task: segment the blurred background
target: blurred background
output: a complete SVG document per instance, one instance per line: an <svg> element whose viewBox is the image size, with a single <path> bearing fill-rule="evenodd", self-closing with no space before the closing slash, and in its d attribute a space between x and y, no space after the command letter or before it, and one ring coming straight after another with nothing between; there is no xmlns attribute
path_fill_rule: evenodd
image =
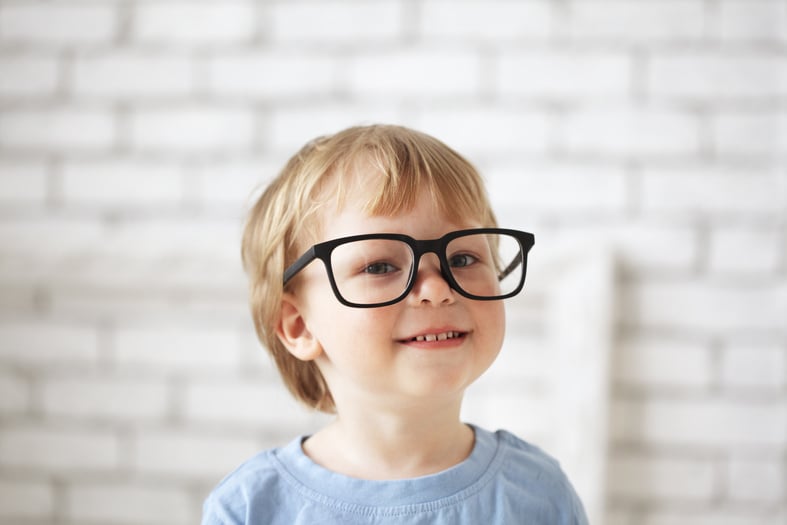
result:
<svg viewBox="0 0 787 525"><path fill-rule="evenodd" d="M312 137L362 123L400 123L433 134L466 155L483 173L502 225L536 233L527 293L510 304L509 335L499 366L468 395L468 414L488 427L508 427L556 455L579 483L596 522L617 525L770 525L787 521L787 1L781 0L328 0L254 1L240 0L0 0L0 523L31 525L197 523L205 494L234 466L260 449L285 443L325 421L290 401L252 330L238 253L243 216L253 197L295 150ZM557 423L551 402L571 416Z"/></svg>

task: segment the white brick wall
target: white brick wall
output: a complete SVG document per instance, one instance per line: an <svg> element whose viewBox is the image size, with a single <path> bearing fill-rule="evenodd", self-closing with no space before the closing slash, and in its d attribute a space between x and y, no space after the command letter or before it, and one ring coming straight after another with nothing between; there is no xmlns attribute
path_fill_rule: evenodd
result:
<svg viewBox="0 0 787 525"><path fill-rule="evenodd" d="M147 44L167 44L203 46L215 44L228 44L246 42L253 38L257 24L257 19L254 2L237 1L196 3L176 0L151 3L143 2L136 3L132 24L131 36L132 40Z"/></svg>
<svg viewBox="0 0 787 525"><path fill-rule="evenodd" d="M0 463L4 468L35 471L42 473L95 472L113 472L120 464L120 439L116 432L105 430L92 430L88 428L59 428L53 425L30 424L21 426L15 425L4 428L0 437Z"/></svg>
<svg viewBox="0 0 787 525"><path fill-rule="evenodd" d="M246 98L280 97L284 99L318 95L335 90L339 79L337 62L328 56L321 56L315 53L242 53L234 52L214 56L207 66L208 90L219 96L234 96Z"/></svg>
<svg viewBox="0 0 787 525"><path fill-rule="evenodd" d="M560 23L558 31L575 40L601 41L610 42L620 41L633 43L650 42L696 42L703 37L706 12L702 3L695 0L663 0L656 2L630 2L626 0L605 0L598 2L572 2L567 6L568 16Z"/></svg>
<svg viewBox="0 0 787 525"><path fill-rule="evenodd" d="M167 54L147 52L134 52L124 51L99 54L88 54L77 56L73 64L68 89L75 98L96 99L106 98L113 99L143 99L151 97L177 97L187 96L193 93L195 78L193 62L189 57L182 54Z"/></svg>
<svg viewBox="0 0 787 525"><path fill-rule="evenodd" d="M144 486L128 483L99 483L101 484L78 485L68 490L68 519L78 523L99 522L144 523L194 523L199 519L199 515L195 510L194 503L186 490L159 486Z"/></svg>
<svg viewBox="0 0 787 525"><path fill-rule="evenodd" d="M15 479L16 480L0 480L0 517L6 518L10 520L17 519L45 519L53 515L54 503L53 491L48 483Z"/></svg>
<svg viewBox="0 0 787 525"><path fill-rule="evenodd" d="M406 4L397 1L387 0L368 2L357 0L337 3L331 7L330 23L326 23L320 1L274 3L268 13L266 38L277 44L316 44L332 46L362 45L391 42L401 35Z"/></svg>
<svg viewBox="0 0 787 525"><path fill-rule="evenodd" d="M770 525L787 521L787 320L787 77L787 3L783 0L455 0L197 1L0 0L0 522L38 525L196 523L206 491L244 458L324 422L291 400L253 334L238 253L244 210L291 153L308 139L358 123L398 122L431 132L470 157L482 169L502 224L536 232L535 259L569 246L607 246L615 256L618 305L610 377L611 403L606 520L610 525ZM535 301L511 329L504 356L467 402L493 424L526 403L534 418L516 429L535 441L548 439L551 416L541 402L555 360L544 340L546 303ZM528 284L538 285L547 270L535 265ZM493 397L498 384L525 392Z"/></svg>
<svg viewBox="0 0 787 525"><path fill-rule="evenodd" d="M579 110L566 115L563 120L562 126L563 134L561 147L569 153L586 156L607 156L616 158L635 157L681 157L697 155L700 149L700 126L699 119L689 113L668 109L629 107L607 107L603 108Z"/></svg>
<svg viewBox="0 0 787 525"><path fill-rule="evenodd" d="M706 102L712 102L719 99L740 100L755 100L783 96L787 90L784 71L787 66L787 60L776 52L772 55L763 53L751 54L686 53L671 55L656 56L650 61L648 91L656 99L666 98L697 99Z"/></svg>
<svg viewBox="0 0 787 525"><path fill-rule="evenodd" d="M4 206L10 207L19 206L29 206L35 204L42 205L46 199L47 193L47 170L44 163L32 161L9 161L0 163L0 202Z"/></svg>
<svg viewBox="0 0 787 525"><path fill-rule="evenodd" d="M395 101L404 98L412 99L423 97L428 100L436 101L447 98L480 96L483 79L480 54L471 48L464 51L459 51L449 47L429 48L415 50L409 49L378 52L360 51L348 60L346 78L346 90L353 96L361 99L372 98L379 100Z"/></svg>
<svg viewBox="0 0 787 525"><path fill-rule="evenodd" d="M516 98L526 97L553 100L616 99L628 93L632 84L631 60L623 53L597 52L555 52L532 51L525 53L503 53L498 60L498 76L497 80L502 96Z"/></svg>
<svg viewBox="0 0 787 525"><path fill-rule="evenodd" d="M419 19L419 32L428 40L452 41L461 42L473 41L510 43L525 40L544 40L552 33L552 10L549 2L544 0L523 2L499 1L465 1L459 2L444 0L425 0L421 4L422 15Z"/></svg>
<svg viewBox="0 0 787 525"><path fill-rule="evenodd" d="M84 2L69 2L58 4L37 1L28 3L14 2L4 2L0 14L0 42L11 44L26 44L39 45L56 48L65 45L94 44L109 44L116 34L119 24L119 12L113 5L97 5Z"/></svg>
<svg viewBox="0 0 787 525"><path fill-rule="evenodd" d="M0 58L0 70L4 72L3 80L0 84L0 100L29 99L34 99L54 94L58 88L59 64L57 60L51 56L37 54L33 55L7 56Z"/></svg>
<svg viewBox="0 0 787 525"><path fill-rule="evenodd" d="M779 0L723 0L720 4L719 25L720 38L724 41L775 42L785 42L784 26L787 21L787 5Z"/></svg>
<svg viewBox="0 0 787 525"><path fill-rule="evenodd" d="M714 497L716 492L717 469L712 460L708 459L682 458L663 458L659 456L628 454L614 460L610 466L612 483L609 490L612 498L623 498L642 501L668 501L682 503L688 502L709 504Z"/></svg>
<svg viewBox="0 0 787 525"><path fill-rule="evenodd" d="M5 110L0 125L0 147L6 150L32 152L50 151L63 153L93 152L106 151L114 146L117 131L114 117L111 111L104 109L75 108L74 107L51 109L31 109Z"/></svg>
<svg viewBox="0 0 787 525"><path fill-rule="evenodd" d="M130 116L130 135L131 147L136 151L162 153L170 152L185 153L236 151L246 150L252 146L254 133L253 110L233 107L208 107L191 104L187 107L165 107L140 109Z"/></svg>

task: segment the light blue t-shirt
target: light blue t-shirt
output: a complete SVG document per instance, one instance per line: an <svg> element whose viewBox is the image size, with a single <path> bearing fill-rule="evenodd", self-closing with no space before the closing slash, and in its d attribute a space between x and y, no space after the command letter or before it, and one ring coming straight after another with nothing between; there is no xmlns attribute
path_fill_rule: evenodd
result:
<svg viewBox="0 0 787 525"><path fill-rule="evenodd" d="M335 524L472 524L587 525L587 520L582 505L573 488L556 461L537 448L504 431L490 432L474 426L475 444L470 456L458 465L436 474L406 480L378 481L361 480L334 473L314 463L302 450L302 436L284 447L262 452L246 462L222 481L205 500L202 525Z"/></svg>

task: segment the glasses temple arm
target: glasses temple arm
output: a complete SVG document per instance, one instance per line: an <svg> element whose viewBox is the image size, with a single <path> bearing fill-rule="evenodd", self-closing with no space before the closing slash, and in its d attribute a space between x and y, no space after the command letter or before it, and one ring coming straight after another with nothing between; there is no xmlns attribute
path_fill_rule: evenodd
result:
<svg viewBox="0 0 787 525"><path fill-rule="evenodd" d="M500 272L498 276L498 280L501 281L513 272L523 261L523 254L521 251L507 267Z"/></svg>

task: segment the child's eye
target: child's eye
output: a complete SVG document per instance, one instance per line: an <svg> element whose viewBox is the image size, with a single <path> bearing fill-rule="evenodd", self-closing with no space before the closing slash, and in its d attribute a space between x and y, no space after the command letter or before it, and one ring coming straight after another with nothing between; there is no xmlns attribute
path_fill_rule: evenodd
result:
<svg viewBox="0 0 787 525"><path fill-rule="evenodd" d="M467 254L458 254L453 256L449 259L449 263L452 268L457 268L466 267L478 262L477 258L471 255Z"/></svg>
<svg viewBox="0 0 787 525"><path fill-rule="evenodd" d="M378 262L367 265L363 268L363 273L375 275L379 275L398 271L398 268L391 264L386 262Z"/></svg>

